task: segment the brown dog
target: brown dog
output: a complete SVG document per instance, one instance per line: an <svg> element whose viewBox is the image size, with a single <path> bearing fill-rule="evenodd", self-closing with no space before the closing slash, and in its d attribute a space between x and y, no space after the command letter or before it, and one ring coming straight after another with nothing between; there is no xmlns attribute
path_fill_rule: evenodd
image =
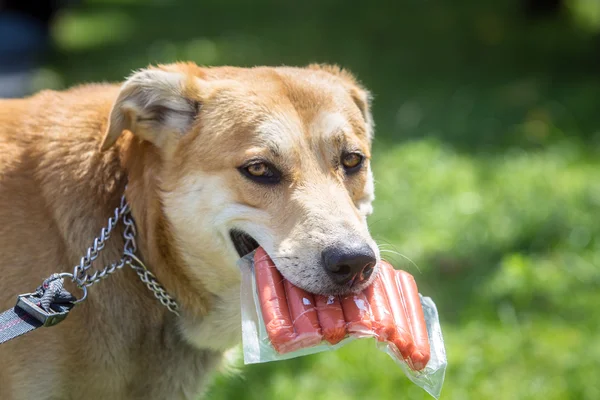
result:
<svg viewBox="0 0 600 400"><path fill-rule="evenodd" d="M66 320L53 328L42 328L0 345L0 400L124 399L196 399L224 351L240 342L239 272L235 261L261 244L285 277L298 286L315 293L343 293L364 288L380 254L368 231L365 218L372 210L373 184L369 162L372 127L367 92L345 71L327 65L304 68L205 68L183 63L145 69L136 73L122 85L85 85L63 92L42 92L28 99L0 101L0 312L13 306L17 294L33 290L54 272L71 272L126 194L137 229L138 255L180 306L180 317L161 305L129 267L90 287L87 300L74 308ZM123 257L122 223L115 230L93 266L98 269ZM83 292L72 284L68 289L79 298Z"/></svg>

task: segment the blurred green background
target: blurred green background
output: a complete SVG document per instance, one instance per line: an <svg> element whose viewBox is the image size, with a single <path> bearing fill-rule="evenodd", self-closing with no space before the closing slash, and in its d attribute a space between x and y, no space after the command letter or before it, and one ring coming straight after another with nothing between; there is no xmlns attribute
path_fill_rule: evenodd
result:
<svg viewBox="0 0 600 400"><path fill-rule="evenodd" d="M60 12L52 24L53 52L34 76L35 88L60 88L82 82L120 80L132 71L151 63L189 60L208 65L307 64L311 62L337 63L352 70L374 94L374 114L377 125L374 158L377 201L370 225L387 258L415 275L422 293L433 298L440 312L449 363L441 399L600 399L600 54L600 2L596 0L566 0L558 13L537 12L523 0L486 2L473 0L321 1L257 0L253 1L85 0ZM207 395L212 399L427 399L428 395L405 378L398 367L370 341L358 341L338 351L281 362L242 367L239 352L232 355L234 369L219 372ZM530 2L551 5L552 1Z"/></svg>

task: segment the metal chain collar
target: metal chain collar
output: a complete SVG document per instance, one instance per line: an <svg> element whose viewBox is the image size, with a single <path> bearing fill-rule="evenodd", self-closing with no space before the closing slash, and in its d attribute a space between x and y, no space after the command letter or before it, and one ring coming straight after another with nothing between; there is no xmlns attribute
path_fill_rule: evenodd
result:
<svg viewBox="0 0 600 400"><path fill-rule="evenodd" d="M119 207L115 208L114 215L108 219L107 226L103 227L99 236L94 239L93 245L88 248L86 255L81 258L79 265L75 266L72 274L68 273L60 274L64 277L68 276L84 291L83 297L74 303L78 303L85 300L87 296L87 288L121 269L126 265L132 268L137 274L141 280L160 302L172 313L179 315L179 307L176 301L167 292L145 265L135 254L137 250L137 245L135 240L136 232L135 224L130 213L130 208L123 194ZM123 237L125 241L123 255L118 262L109 264L102 268L91 273L92 262L96 259L110 237L111 233L120 220L124 225Z"/></svg>

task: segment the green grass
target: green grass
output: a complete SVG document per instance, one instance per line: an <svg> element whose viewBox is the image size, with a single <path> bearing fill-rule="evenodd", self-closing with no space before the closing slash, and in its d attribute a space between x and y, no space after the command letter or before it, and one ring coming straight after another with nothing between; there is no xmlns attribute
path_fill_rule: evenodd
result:
<svg viewBox="0 0 600 400"><path fill-rule="evenodd" d="M470 0L449 2L408 0L391 5L347 2L197 1L86 0L81 7L62 13L55 27L56 51L45 67L37 84L60 87L86 81L116 80L149 63L186 59L206 64L306 64L310 62L337 62L352 69L374 93L377 137L373 150L377 200L370 227L390 260L415 275L422 293L435 299L441 317L449 364L441 399L600 399L600 313L596 310L600 300L600 132L598 115L600 84L597 43L591 35L595 13L580 27L564 19L531 23L520 17L517 0L488 5ZM208 395L212 399L426 399L427 394L406 379L392 360L366 339L338 351L273 363L241 367L239 352L234 354L238 371L218 373ZM572 20L579 21L586 12L578 10ZM591 2L570 2L589 7Z"/></svg>

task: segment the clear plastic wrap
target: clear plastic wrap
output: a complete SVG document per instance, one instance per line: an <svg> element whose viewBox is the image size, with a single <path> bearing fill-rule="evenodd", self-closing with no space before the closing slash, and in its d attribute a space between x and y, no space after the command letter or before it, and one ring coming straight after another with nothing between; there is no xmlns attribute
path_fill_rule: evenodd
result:
<svg viewBox="0 0 600 400"><path fill-rule="evenodd" d="M375 307L371 308L364 293L340 298L308 295L297 301L290 301L290 307L280 310L291 315L278 315L270 321L278 325L276 329L282 340L276 351L271 341L264 322L258 291L254 265L254 252L240 259L238 264L242 274L241 295L241 307L244 363L249 364L290 359L301 356L337 349L356 339L370 337L376 339L377 348L387 353L397 363L408 378L435 398L439 398L444 379L447 363L443 339L436 307L430 298L419 295L427 330L425 339L429 342L429 357L426 366L415 367L407 355L413 351L413 347L405 346L400 352L399 347L403 346L402 328L396 321L396 329L399 334L385 333L385 327L375 325L378 318L372 318L372 313L380 311ZM323 307L329 308L327 313L334 316L341 311L345 313L345 326L340 326L339 318L331 318L331 321L319 320L317 314ZM290 326L289 321L292 314L303 321L300 325L307 326L314 325L318 319L319 330L309 329L305 332L295 332L297 324ZM271 294L276 300L285 301L285 293L275 290ZM385 278L381 277L380 283L385 284ZM273 326L269 326L270 332L273 332ZM353 318L351 314L355 314L358 318Z"/></svg>

